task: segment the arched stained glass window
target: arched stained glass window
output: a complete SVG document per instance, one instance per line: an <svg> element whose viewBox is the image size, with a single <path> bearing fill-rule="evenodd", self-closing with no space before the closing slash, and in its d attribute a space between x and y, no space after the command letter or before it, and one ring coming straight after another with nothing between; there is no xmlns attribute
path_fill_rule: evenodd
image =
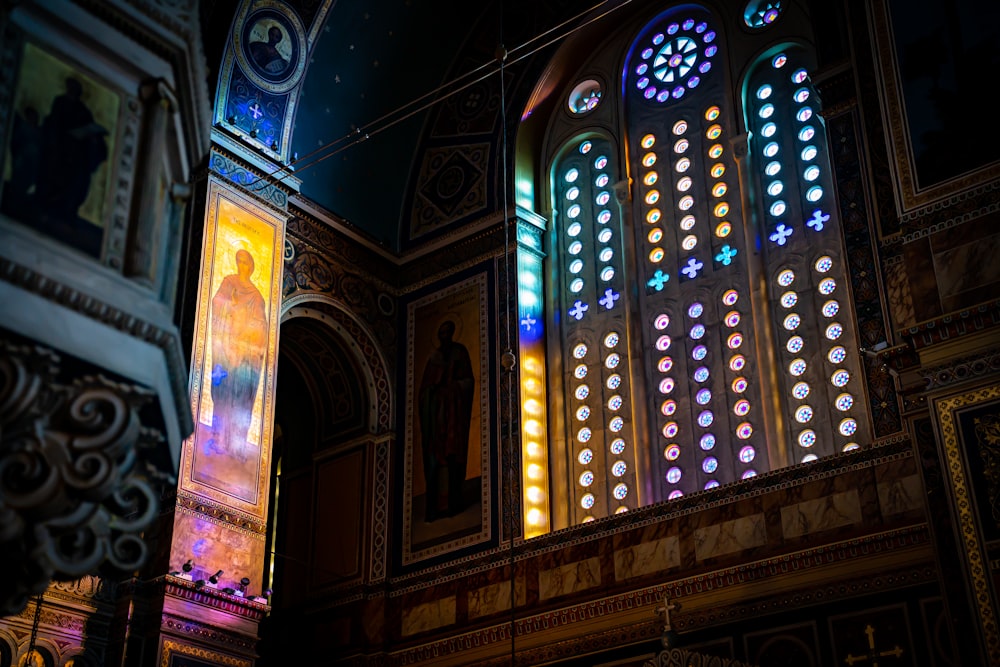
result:
<svg viewBox="0 0 1000 667"><path fill-rule="evenodd" d="M552 468L550 492L553 526L571 525L747 479L779 466L810 461L857 447L870 432L834 186L819 103L808 74L808 51L795 46L773 49L738 82L730 71L724 27L733 24L696 5L681 5L660 14L593 57L621 66L621 85L606 88L600 104L585 114L565 113L550 120L550 132L563 137L549 162L551 215L542 259L521 262L537 272L525 284L545 284L545 311L531 314L547 323L544 352L548 413L546 443ZM581 84L601 75L585 65L563 95L569 101ZM764 39L765 25L744 40Z"/></svg>
<svg viewBox="0 0 1000 667"><path fill-rule="evenodd" d="M570 446L573 507L571 514L579 521L636 506L635 477L635 449L630 382L624 244L620 210L614 188L620 177L617 146L604 137L594 135L569 141L553 169L553 201L556 206L553 242L556 291L555 307L559 310L564 411L555 417L563 422L562 432Z"/></svg>
<svg viewBox="0 0 1000 667"><path fill-rule="evenodd" d="M648 24L635 40L625 67L624 100L633 184L633 214L637 253L635 269L641 285L638 302L642 330L638 333L644 356L644 384L651 432L641 438L652 447L649 456L653 498L661 500L739 479L750 470L767 469L767 454L763 439L755 346L738 173L731 148L735 115L724 68L725 57L713 18L707 11L692 9L668 13Z"/></svg>
<svg viewBox="0 0 1000 667"><path fill-rule="evenodd" d="M785 414L792 462L801 462L812 455L823 456L854 448L858 433L868 432L867 413L858 399L862 390L859 354L842 247L843 243L824 126L818 99L809 76L805 50L790 45L761 60L751 72L746 85L746 110L749 139L748 163L758 196L766 276L777 350L779 391Z"/></svg>

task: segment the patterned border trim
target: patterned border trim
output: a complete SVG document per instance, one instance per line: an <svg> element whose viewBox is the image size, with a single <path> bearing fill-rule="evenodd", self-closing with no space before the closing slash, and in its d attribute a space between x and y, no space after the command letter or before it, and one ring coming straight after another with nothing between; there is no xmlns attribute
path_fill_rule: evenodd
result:
<svg viewBox="0 0 1000 667"><path fill-rule="evenodd" d="M208 607L221 610L233 615L258 621L264 617L270 608L269 605L226 593L222 590L203 587L199 587L193 582L168 574L163 576L165 593L174 597L199 603Z"/></svg>
<svg viewBox="0 0 1000 667"><path fill-rule="evenodd" d="M164 329L84 293L4 258L0 258L0 279L31 292L80 314L100 322L131 336L154 345L162 350L169 370L170 389L176 406L187 406L189 401L187 390L187 365L182 357L180 345L176 331ZM181 433L189 433L194 429L193 419L187 409L177 409L177 416Z"/></svg>
<svg viewBox="0 0 1000 667"><path fill-rule="evenodd" d="M714 607L699 614L680 618L675 625L680 629L700 629L709 626L731 623L767 614L836 601L845 597L865 595L878 591L884 591L937 582L938 574L934 565L922 565L885 574L867 576L812 589L799 590L790 595L773 597L750 605L731 605L724 607Z"/></svg>
<svg viewBox="0 0 1000 667"><path fill-rule="evenodd" d="M867 185L864 181L856 111L853 107L850 112L831 117L827 123L838 188L838 202L843 222L845 244L860 344L870 347L890 337L892 328L884 300L884 287L881 283L873 231L871 227ZM880 373L874 360L863 359L872 426L876 438L903 430L900 412L900 402L892 379L887 373Z"/></svg>
<svg viewBox="0 0 1000 667"><path fill-rule="evenodd" d="M947 364L921 370L921 375L926 383L924 391L935 389L962 382L982 376L1000 372L1000 351L993 350L983 354L952 361Z"/></svg>
<svg viewBox="0 0 1000 667"><path fill-rule="evenodd" d="M386 537L388 530L388 519L390 470L389 441L383 440L375 444L373 485L374 499L371 528L371 564L369 572L370 583L375 584L383 582L386 577L386 564L388 544Z"/></svg>
<svg viewBox="0 0 1000 667"><path fill-rule="evenodd" d="M1000 211L1000 202L997 198L997 194L1000 189L1000 180L969 191L961 193L923 208L906 213L900 221L902 227L912 227L920 224L921 220L938 212L952 212L959 203L982 198L986 205L980 207L949 218L903 235L902 240L904 244L953 227L983 216Z"/></svg>
<svg viewBox="0 0 1000 667"><path fill-rule="evenodd" d="M294 308L314 309L340 326L359 347L358 351L372 376L374 383L374 397L377 408L376 428L378 433L389 433L393 408L388 377L389 368L373 333L363 324L354 319L349 312L344 311L338 302L326 294L318 292L301 292L282 300L281 311L283 318Z"/></svg>
<svg viewBox="0 0 1000 667"><path fill-rule="evenodd" d="M176 616L169 614L162 614L160 626L162 630L166 630L173 633L187 635L197 640L219 644L223 644L247 651L255 650L256 638L224 631L210 625L194 621L188 618Z"/></svg>
<svg viewBox="0 0 1000 667"><path fill-rule="evenodd" d="M260 199L266 203L279 208L284 213L287 206L288 193L274 183L269 181L269 177L257 174L249 167L224 154L214 147L210 154L209 170L238 185L246 192Z"/></svg>
<svg viewBox="0 0 1000 667"><path fill-rule="evenodd" d="M910 340L916 350L973 332L990 328L1000 325L1000 299L974 308L954 313L910 327L899 332L899 335Z"/></svg>
<svg viewBox="0 0 1000 667"><path fill-rule="evenodd" d="M708 509L734 504L769 493L835 477L847 472L863 470L913 457L910 437L905 434L894 434L860 450L772 471L734 485L688 495L679 499L640 508L629 512L628 516L614 515L585 524L557 531L529 541L516 543L514 561L519 563L550 553L662 522L667 522ZM450 561L445 565L394 578L392 584L409 584L391 589L387 596L393 598L510 564L510 546L505 544L493 549Z"/></svg>
<svg viewBox="0 0 1000 667"><path fill-rule="evenodd" d="M921 547L931 544L926 523L894 531L885 532L685 578L563 608L518 618L516 622L516 637L523 637L601 618L652 607L662 602L665 595L674 599L766 579L793 570L801 571L828 565L832 559L844 561L906 548ZM854 594L864 594L935 580L936 574L933 565L926 565L889 575L877 575L829 585L821 591L805 592L798 590L747 605L733 605L733 611L706 619L699 616L680 616L674 624L676 630L730 622L734 618L779 611L784 607L800 604L806 599L818 602ZM507 622L405 649L393 655L395 664L411 664L465 650L510 641L510 623ZM635 637L627 625L609 632L625 641L636 641L657 636L661 627L658 621L640 624L640 629L650 632L649 636ZM566 642L567 651L562 657L576 653L572 648L581 648L588 642L585 638ZM631 635L635 639L625 639L620 633Z"/></svg>
<svg viewBox="0 0 1000 667"><path fill-rule="evenodd" d="M973 596L988 654L993 664L1000 664L1000 628L991 594L993 582L988 563L984 559L979 539L970 491L968 487L963 454L958 432L956 414L959 410L1000 398L1000 384L994 384L961 395L935 400L935 406L948 476L954 500L954 506L960 531L960 542L968 571L972 579L970 590Z"/></svg>
<svg viewBox="0 0 1000 667"><path fill-rule="evenodd" d="M267 531L266 522L261 522L259 518L227 506L219 505L204 498L181 490L177 492L176 506L185 510L202 515L216 523L229 525L236 528L241 532L259 535L266 535Z"/></svg>
<svg viewBox="0 0 1000 667"><path fill-rule="evenodd" d="M242 658L170 640L165 638L161 643L159 667L171 667L173 655L189 656L207 661L211 664L220 665L228 665L232 667L252 667L253 663L251 659Z"/></svg>

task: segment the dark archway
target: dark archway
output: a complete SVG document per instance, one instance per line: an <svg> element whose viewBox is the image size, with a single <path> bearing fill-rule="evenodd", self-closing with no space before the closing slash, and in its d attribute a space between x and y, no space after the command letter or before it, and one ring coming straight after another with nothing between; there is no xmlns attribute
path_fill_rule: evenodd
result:
<svg viewBox="0 0 1000 667"><path fill-rule="evenodd" d="M363 366L340 330L324 318L299 316L286 319L281 326L276 398L272 481L268 543L269 558L264 578L272 587L272 614L261 627L261 664L282 664L282 647L295 640L302 603L323 588L334 588L361 577L365 558L365 498L370 493L368 478L370 455L368 448L372 396L367 388Z"/></svg>

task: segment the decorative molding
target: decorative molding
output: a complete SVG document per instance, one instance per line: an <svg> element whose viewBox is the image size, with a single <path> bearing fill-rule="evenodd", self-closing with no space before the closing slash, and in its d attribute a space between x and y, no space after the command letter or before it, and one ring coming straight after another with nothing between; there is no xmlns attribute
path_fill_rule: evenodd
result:
<svg viewBox="0 0 1000 667"><path fill-rule="evenodd" d="M919 239L956 226L983 216L1000 211L1000 180L976 188L958 193L948 198L906 213L900 219L901 226L905 231L902 236L902 243L909 243Z"/></svg>
<svg viewBox="0 0 1000 667"><path fill-rule="evenodd" d="M393 406L389 379L394 371L385 359L394 358L395 346L390 346L386 349L378 344L376 336L364 323L360 322L338 302L326 294L302 292L282 301L282 311L285 316L294 309L311 310L318 311L320 320L330 318L346 336L351 341L358 346L355 353L371 375L373 401L377 411L375 421L372 425L376 434L384 434L389 432L392 424Z"/></svg>
<svg viewBox="0 0 1000 667"><path fill-rule="evenodd" d="M786 490L809 483L831 480L847 472L866 470L885 464L894 464L913 456L911 440L906 434L893 434L859 450L775 470L738 483L704 491L630 511L625 515L614 515L585 524L557 531L525 542L520 540L515 541L514 562L521 563L542 555L563 551L569 547L590 544L599 540L655 524L673 521L710 509L733 505L773 492ZM450 560L445 564L392 578L388 597L393 598L461 579L471 574L486 572L511 563L511 546L507 544L473 555Z"/></svg>
<svg viewBox="0 0 1000 667"><path fill-rule="evenodd" d="M183 406L188 405L187 382L187 362L183 359L178 333L173 329L165 329L85 293L70 285L58 282L49 277L0 256L0 279L111 327L128 335L151 344L161 349L167 366L171 393L176 405ZM180 429L183 433L190 433L194 426L192 415L186 409L176 411Z"/></svg>
<svg viewBox="0 0 1000 667"><path fill-rule="evenodd" d="M1000 299L979 306L975 308L961 311L923 322L898 332L898 335L910 341L914 349L919 351L924 348L966 335L995 327L1000 325Z"/></svg>
<svg viewBox="0 0 1000 667"><path fill-rule="evenodd" d="M150 480L150 474L158 474L145 460L143 450L159 446L163 435L142 425L138 413L154 394L137 386L113 382L101 376L82 376L68 386L57 382L61 359L48 348L19 346L0 340L0 428L5 442L0 461L0 563L5 572L0 589L0 612L9 615L25 608L28 595L42 592L53 579L76 579L101 569L125 576L145 563L149 550L142 536L158 513L158 496L153 487L155 483L174 484L174 479Z"/></svg>
<svg viewBox="0 0 1000 667"><path fill-rule="evenodd" d="M935 401L937 421L947 478L953 500L953 510L959 544L959 551L970 579L968 591L975 606L975 613L979 623L979 633L985 642L984 648L993 663L1000 661L1000 628L991 592L994 588L988 560L984 559L984 551L977 522L973 492L969 485L963 444L960 439L956 413L961 409L1000 399L1000 384L993 384L957 396L947 397Z"/></svg>
<svg viewBox="0 0 1000 667"><path fill-rule="evenodd" d="M921 369L920 374L926 383L923 390L928 391L949 386L990 375L1000 373L1000 350L994 349L984 353L952 361L946 364L930 368Z"/></svg>
<svg viewBox="0 0 1000 667"><path fill-rule="evenodd" d="M371 562L369 572L369 583L376 584L383 582L386 577L386 566L389 528L388 515L391 477L390 472L390 441L382 440L374 444L374 479L372 487L374 493L371 529Z"/></svg>
<svg viewBox="0 0 1000 667"><path fill-rule="evenodd" d="M287 207L288 193L275 182L272 182L269 175L261 175L257 173L250 167L222 153L218 149L214 148L210 151L209 170L241 187L243 192L253 195L264 203L277 208L283 213Z"/></svg>
<svg viewBox="0 0 1000 667"><path fill-rule="evenodd" d="M191 139L186 141L188 162L192 164L199 162L210 149L209 129L211 122L211 100L208 87L208 67L202 43L202 33L197 11L193 11L195 4L188 0L79 0L79 4L113 28L173 65L176 93L182 109L184 131Z"/></svg>
<svg viewBox="0 0 1000 667"><path fill-rule="evenodd" d="M120 142L116 153L117 163L113 171L113 188L110 194L113 200L108 229L104 244L104 263L117 271L121 271L123 267L131 212L133 183L136 173L136 159L139 153L138 146L140 135L140 112L141 106L138 99L133 96L124 96L121 115Z"/></svg>
<svg viewBox="0 0 1000 667"><path fill-rule="evenodd" d="M667 596L673 601L704 594L715 600L719 590L755 583L759 586L790 571L803 572L810 569L827 567L831 563L865 559L873 555L891 555L903 549L929 549L930 537L927 524L894 530L696 575L517 618L515 636L530 645L540 642L531 635L559 633L561 628L590 626L595 619L627 616L620 627L607 631L615 640L594 645L592 633L585 632L579 637L546 647L518 653L517 661L532 664L579 654L598 648L647 640L660 636L662 624L658 619L640 623L630 622L648 609L649 613ZM760 599L737 603L720 609L716 603L706 603L704 612L670 615L675 631L700 629L812 603L874 593L937 580L933 563L923 563L903 570L828 582L821 588L801 586ZM396 664L406 664L510 642L511 622L506 621L470 632L424 643L392 654Z"/></svg>
<svg viewBox="0 0 1000 667"><path fill-rule="evenodd" d="M655 659L645 662L643 667L752 667L750 663L745 663L732 659L703 655L679 648L673 648L659 653Z"/></svg>
<svg viewBox="0 0 1000 667"><path fill-rule="evenodd" d="M203 497L182 491L178 491L176 498L176 507L197 513L218 524L225 525L236 529L240 532L258 535L267 535L267 523L252 515L224 505L214 503Z"/></svg>
<svg viewBox="0 0 1000 667"><path fill-rule="evenodd" d="M227 593L220 589L215 589L168 574L161 577L166 594L176 598L192 601L233 615L258 621L264 617L271 609L268 604Z"/></svg>
<svg viewBox="0 0 1000 667"><path fill-rule="evenodd" d="M874 69L876 73L869 85L881 83L879 98L885 124L884 130L892 156L887 165L897 184L895 195L900 212L910 212L963 191L967 191L985 182L996 181L1000 174L1000 162L994 162L953 178L921 188L917 182L916 166L913 161L903 93L898 83L900 79L898 58L893 40L889 0L879 0L865 5L872 34L875 54Z"/></svg>
<svg viewBox="0 0 1000 667"><path fill-rule="evenodd" d="M183 635L193 639L218 645L224 645L237 648L246 651L254 651L256 644L256 637L221 630L213 626L165 613L161 617L160 629L178 635Z"/></svg>
<svg viewBox="0 0 1000 667"><path fill-rule="evenodd" d="M251 667L254 663L252 659L234 656L203 648L189 645L163 638L161 646L159 667L172 667L174 655L190 656L211 665L223 665L231 667Z"/></svg>

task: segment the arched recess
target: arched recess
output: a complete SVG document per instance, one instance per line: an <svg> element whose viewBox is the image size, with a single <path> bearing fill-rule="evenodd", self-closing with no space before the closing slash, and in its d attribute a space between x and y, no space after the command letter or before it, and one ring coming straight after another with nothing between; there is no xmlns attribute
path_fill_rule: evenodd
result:
<svg viewBox="0 0 1000 667"><path fill-rule="evenodd" d="M273 583L276 624L292 633L295 620L283 611L331 591L384 577L388 446L391 411L387 366L369 331L331 298L305 294L284 303L280 336L275 421L274 462L269 536L271 559L265 578Z"/></svg>

